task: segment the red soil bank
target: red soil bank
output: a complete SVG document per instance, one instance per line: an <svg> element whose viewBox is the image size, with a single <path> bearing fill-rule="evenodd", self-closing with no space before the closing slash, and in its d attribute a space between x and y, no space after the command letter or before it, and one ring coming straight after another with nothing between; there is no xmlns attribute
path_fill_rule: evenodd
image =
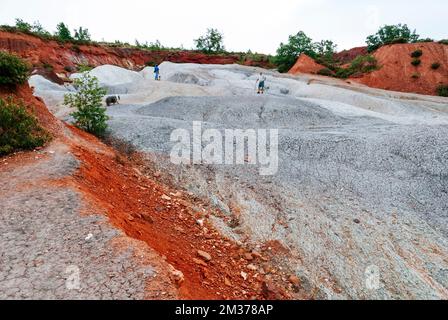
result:
<svg viewBox="0 0 448 320"><path fill-rule="evenodd" d="M47 41L34 36L20 33L13 33L4 31L0 31L0 50L4 50L15 53L30 62L36 68L49 64L54 68L54 72L59 73L64 73L67 69L74 68L80 64L95 66L109 64L131 69L140 69L147 63L160 63L164 61L179 63L222 64L232 64L240 61L240 56L236 54L222 55L207 55L200 52L192 51L150 51L131 48L118 48L99 45L76 45L69 43L62 44L55 41ZM263 65L263 62L246 61L244 64L249 65Z"/></svg>

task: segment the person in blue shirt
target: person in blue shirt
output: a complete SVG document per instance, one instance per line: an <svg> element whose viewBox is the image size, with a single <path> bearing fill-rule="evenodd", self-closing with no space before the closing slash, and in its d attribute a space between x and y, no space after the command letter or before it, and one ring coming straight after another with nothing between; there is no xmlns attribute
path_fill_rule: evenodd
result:
<svg viewBox="0 0 448 320"><path fill-rule="evenodd" d="M155 80L159 81L160 79L160 70L158 65L156 64L154 68Z"/></svg>

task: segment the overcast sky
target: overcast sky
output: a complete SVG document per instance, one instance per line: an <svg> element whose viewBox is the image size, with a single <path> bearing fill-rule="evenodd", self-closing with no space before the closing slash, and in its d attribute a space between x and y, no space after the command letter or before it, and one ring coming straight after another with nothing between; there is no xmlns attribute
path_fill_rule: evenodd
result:
<svg viewBox="0 0 448 320"><path fill-rule="evenodd" d="M286 42L289 35L302 30L315 40L328 39L336 41L339 50L364 45L366 36L375 32L379 26L386 24L407 23L411 28L415 28L421 36L439 39L448 38L448 0L438 0L415 1L411 0L279 0L261 0L257 1L241 0L214 1L210 0L161 0L156 1L140 0L73 0L69 1L53 0L0 0L0 24L14 24L15 17L31 22L39 20L45 28L53 32L57 23L63 21L72 29L78 26L88 27L94 39L110 41L119 40L134 43L137 38L140 42L160 40L163 45L193 47L193 40L202 34L209 27L215 27L224 33L226 48L231 51L246 51L250 49L255 52L274 53L280 42Z"/></svg>

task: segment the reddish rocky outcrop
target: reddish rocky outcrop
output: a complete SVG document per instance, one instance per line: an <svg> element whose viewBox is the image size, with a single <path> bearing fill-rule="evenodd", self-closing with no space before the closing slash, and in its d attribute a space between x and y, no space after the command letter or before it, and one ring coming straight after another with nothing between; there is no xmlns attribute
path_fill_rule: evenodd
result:
<svg viewBox="0 0 448 320"><path fill-rule="evenodd" d="M368 54L367 47L356 47L351 49L342 51L334 55L335 60L341 62L339 63L345 64L349 63L354 60L354 59L360 55L366 55Z"/></svg>

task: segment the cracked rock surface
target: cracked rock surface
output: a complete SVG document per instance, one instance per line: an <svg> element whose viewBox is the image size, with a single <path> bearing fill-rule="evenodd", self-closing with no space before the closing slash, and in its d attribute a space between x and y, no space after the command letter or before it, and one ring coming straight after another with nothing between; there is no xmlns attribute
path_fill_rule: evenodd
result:
<svg viewBox="0 0 448 320"><path fill-rule="evenodd" d="M12 159L4 160L0 169L0 254L0 299L141 299L158 297L161 291L169 292L165 298L175 297L175 291L167 277L159 273L163 261L152 251L138 242L128 239L119 231L108 224L107 219L85 203L82 195L74 188L67 186L62 187L51 183L73 174L80 165L65 145L56 141L44 151L31 153L36 156L23 165L17 166L5 164ZM163 290L159 284L166 280ZM91 214L84 214L85 210Z"/></svg>

